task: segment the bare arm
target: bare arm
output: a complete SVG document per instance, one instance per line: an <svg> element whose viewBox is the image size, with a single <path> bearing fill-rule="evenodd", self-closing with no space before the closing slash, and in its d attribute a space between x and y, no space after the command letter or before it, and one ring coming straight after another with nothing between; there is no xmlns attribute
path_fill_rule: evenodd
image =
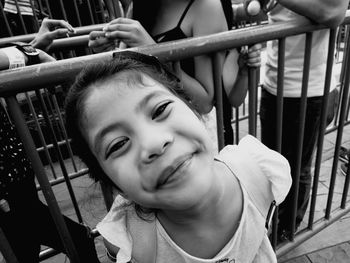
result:
<svg viewBox="0 0 350 263"><path fill-rule="evenodd" d="M194 70L195 68L194 78L182 71L181 77L184 84L184 86L193 102L197 107L200 113L207 113L213 108L214 93L213 70L211 59L209 55L194 57ZM228 30L226 20L221 5L219 1L212 1L202 0L194 3L195 7L192 11L195 12L192 29L193 37L203 36ZM220 61L223 65L224 59L224 52L219 53ZM208 17L215 17L215 19L208 19Z"/></svg>
<svg viewBox="0 0 350 263"><path fill-rule="evenodd" d="M33 47L38 48L40 61L41 63L46 62L54 61L55 59L40 49L47 50L51 45L54 39L65 36L69 33L73 33L74 31L73 27L67 22L63 20L48 19L44 19L38 32L35 37L30 43ZM8 55L5 53L8 52L6 48L2 48L4 49L0 49L0 70L4 70L9 68L9 62ZM16 52L23 55L24 63L26 66L28 59L25 54L20 51L16 50Z"/></svg>
<svg viewBox="0 0 350 263"><path fill-rule="evenodd" d="M236 107L240 106L243 102L246 96L248 88L248 67L259 68L261 64L261 56L260 56L262 45L259 43L254 45L249 48L248 53L241 53L240 55L236 49L230 51L229 55L226 58L223 70L223 85L226 91L229 100L232 106Z"/></svg>
<svg viewBox="0 0 350 263"><path fill-rule="evenodd" d="M348 9L349 0L278 0L278 3L291 10L299 14L309 18L311 20L318 23L323 24L330 27L336 27L343 21L347 7Z"/></svg>
<svg viewBox="0 0 350 263"><path fill-rule="evenodd" d="M43 21L39 30L35 37L30 43L33 47L39 48L46 51L49 49L54 39L60 38L63 37L67 37L69 33L74 33L74 30L72 26L67 22L63 20L49 19L45 18Z"/></svg>

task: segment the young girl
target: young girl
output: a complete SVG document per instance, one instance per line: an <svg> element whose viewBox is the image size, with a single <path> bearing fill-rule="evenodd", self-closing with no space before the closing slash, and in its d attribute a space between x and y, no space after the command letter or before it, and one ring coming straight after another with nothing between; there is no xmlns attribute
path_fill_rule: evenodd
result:
<svg viewBox="0 0 350 263"><path fill-rule="evenodd" d="M115 59L110 63L91 65L82 71L67 96L66 107L67 128L78 154L91 170L91 175L97 180L101 180L114 186L120 193L106 217L96 227L105 240L109 252L116 255L116 262L222 262L278 262L266 234L265 220L270 204L274 200L279 204L288 192L291 182L289 165L285 158L276 152L270 150L252 136L245 136L239 144L225 147L218 155L214 157L211 140L199 114L193 108L191 101L187 101L180 81L154 57L132 52L127 51L116 53Z"/></svg>

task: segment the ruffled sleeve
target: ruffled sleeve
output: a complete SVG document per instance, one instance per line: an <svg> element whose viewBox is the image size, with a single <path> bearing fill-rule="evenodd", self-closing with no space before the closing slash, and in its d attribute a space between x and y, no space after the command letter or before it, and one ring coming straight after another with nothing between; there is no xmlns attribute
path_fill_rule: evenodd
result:
<svg viewBox="0 0 350 263"><path fill-rule="evenodd" d="M127 228L127 213L130 212L128 208L121 208L121 206L125 201L121 196L117 196L110 210L103 220L97 224L96 228L103 238L113 245L119 248L116 262L121 263L125 263L131 261L132 247L132 240L131 235Z"/></svg>
<svg viewBox="0 0 350 263"><path fill-rule="evenodd" d="M292 183L290 167L289 163L286 158L279 153L275 151L270 149L263 144L257 139L251 135L247 135L240 141L239 146L239 150L242 151L251 156L253 162L255 162L260 168L263 174L263 175L267 177L271 184L271 189L275 200L278 206L285 198L289 191Z"/></svg>
<svg viewBox="0 0 350 263"><path fill-rule="evenodd" d="M289 163L282 155L275 151L268 148L257 139L250 135L248 135L241 139L238 145L227 146L221 151L218 159L235 166L232 170L242 173L249 173L250 176L255 176L257 185L259 181L259 176L263 176L268 179L270 187L269 191L272 193L272 199L276 201L277 205L283 201L288 193L292 182ZM239 177L248 175L239 174Z"/></svg>

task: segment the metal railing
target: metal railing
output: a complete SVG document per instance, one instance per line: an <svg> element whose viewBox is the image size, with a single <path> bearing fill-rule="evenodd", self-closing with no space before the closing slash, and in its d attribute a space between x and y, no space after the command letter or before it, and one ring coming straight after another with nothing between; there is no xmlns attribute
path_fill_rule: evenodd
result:
<svg viewBox="0 0 350 263"><path fill-rule="evenodd" d="M72 58L11 70L7 70L0 73L0 96L6 99L9 112L17 128L28 155L32 163L41 189L49 206L67 250L69 256L72 262L77 262L75 250L68 232L63 222L60 210L51 187L60 182L65 182L79 222L84 221L81 217L70 179L89 173L86 168L76 168L74 154L70 149L70 142L65 133L64 129L61 103L58 99L69 83L86 64L111 60L113 52L104 53ZM306 23L297 22L265 24L207 36L142 47L133 50L154 55L165 61L175 61L204 54L212 54L213 60L216 95L221 93L221 73L216 62L216 54L220 51L275 39L279 39L279 67L278 80L279 86L283 87L284 44L285 38L292 35L301 34L307 34L306 46L310 45L313 31L323 29L323 26ZM307 227L292 237L292 241L276 248L279 256L284 254L337 220L348 212L347 200L349 181L350 177L348 172L343 186L342 199L340 205L334 209L333 197L337 174L337 166L344 125L348 124L349 100L349 70L349 48L347 44L348 32L344 42L345 46L339 83L341 97L339 107L338 116L328 132L336 132L336 137L328 198L324 217L315 218L315 205L317 201L318 184L321 167L324 138L326 128L325 123L330 76L332 74L333 56L328 56L327 70L325 85L325 102L322 109L322 121L317 145L314 178L309 215L309 221ZM243 110L243 117L237 114L234 122L237 139L248 115L248 132L253 133L258 131L256 118L257 114L256 110L258 101L256 94L250 94L248 104L253 105L248 111ZM53 49L60 50L73 45L86 45L86 28L81 28L82 35L65 39L61 39L54 42ZM278 128L277 137L279 148L281 144L283 97L280 88L277 95L278 101ZM305 103L307 84L304 79L303 86L303 94L300 113L301 119L305 119ZM220 100L217 103L219 143L222 132ZM331 29L329 54L332 54L335 47L336 31ZM305 57L304 78L307 79L309 55L308 51ZM343 25L350 24L350 15L348 12ZM303 138L299 138L299 149L301 149ZM17 95L23 94L25 99L19 100ZM110 201L106 195L106 203L110 205ZM48 179L52 173L53 181ZM255 93L258 88L249 91ZM254 83L260 83L258 78ZM26 106L29 110L25 111Z"/></svg>

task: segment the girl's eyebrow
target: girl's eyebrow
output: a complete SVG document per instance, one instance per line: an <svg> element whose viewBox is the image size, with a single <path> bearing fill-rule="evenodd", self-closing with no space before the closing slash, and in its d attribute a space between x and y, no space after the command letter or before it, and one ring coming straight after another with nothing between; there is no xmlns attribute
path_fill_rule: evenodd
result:
<svg viewBox="0 0 350 263"><path fill-rule="evenodd" d="M154 91L148 94L140 101L136 107L136 112L139 112L144 110L146 106L149 102L149 101L155 97L157 97L162 95L166 95L170 94L168 93L164 90L156 90L158 91Z"/></svg>

